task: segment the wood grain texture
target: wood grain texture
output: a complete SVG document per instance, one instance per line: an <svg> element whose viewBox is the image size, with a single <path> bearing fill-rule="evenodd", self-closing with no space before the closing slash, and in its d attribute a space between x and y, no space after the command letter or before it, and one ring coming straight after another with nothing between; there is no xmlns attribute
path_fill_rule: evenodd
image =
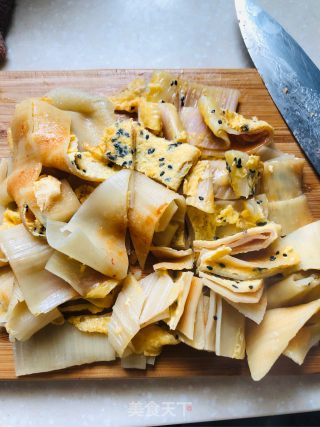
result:
<svg viewBox="0 0 320 427"><path fill-rule="evenodd" d="M41 96L51 89L57 87L72 87L93 92L109 95L116 92L138 75L150 75L151 71L147 70L92 70L86 71L0 72L0 157L6 157L10 155L6 142L7 129L16 103L27 97L36 97ZM196 351L183 345L167 348L158 358L155 367L149 368L145 371L122 369L118 362L89 365L85 365L51 373L32 376L32 379L72 379L135 378L151 378L226 375L248 375L248 369L245 362L220 357L204 352ZM231 70L222 70L203 69L195 70L172 71L176 73L182 73L185 78L207 84L230 87L239 89L241 93L239 112L249 116L256 115L260 119L268 121L275 129L275 143L282 151L304 157L301 151L272 101L257 72L253 69ZM271 374L303 374L320 373L320 348L318 347L310 352L303 366L299 367L287 358L282 357L272 369ZM315 219L320 219L320 186L319 180L307 161L304 171L304 190L307 196L312 213ZM0 339L0 379L16 379L14 368L13 351L6 334L1 334Z"/></svg>

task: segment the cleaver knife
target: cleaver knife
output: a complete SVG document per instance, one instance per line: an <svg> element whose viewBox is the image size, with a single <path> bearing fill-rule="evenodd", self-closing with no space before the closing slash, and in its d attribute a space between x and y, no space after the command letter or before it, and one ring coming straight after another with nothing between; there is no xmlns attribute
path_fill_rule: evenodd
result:
<svg viewBox="0 0 320 427"><path fill-rule="evenodd" d="M281 25L251 0L235 0L236 11L242 36L251 57L271 96L274 102L301 148L318 174L320 176L320 71L294 39L283 29Z"/></svg>

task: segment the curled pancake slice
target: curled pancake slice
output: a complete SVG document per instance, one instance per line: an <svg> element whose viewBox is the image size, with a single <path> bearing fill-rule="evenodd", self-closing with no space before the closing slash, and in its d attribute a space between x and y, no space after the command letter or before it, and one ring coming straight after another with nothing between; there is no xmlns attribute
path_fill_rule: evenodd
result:
<svg viewBox="0 0 320 427"><path fill-rule="evenodd" d="M296 336L299 331L312 316L319 311L320 305L320 300L316 300L307 304L286 308L271 309L267 311L263 320L259 325L252 323L248 325L248 329L246 333L247 345L246 349L248 358L248 362L252 378L257 381L263 378L269 371L273 365L287 347L290 341Z"/></svg>
<svg viewBox="0 0 320 427"><path fill-rule="evenodd" d="M258 227L254 227L239 233L219 239L210 241L195 240L193 243L194 251L199 252L202 250L210 250L215 249L221 246L227 246L231 248L233 255L241 253L245 253L253 251L257 251L266 248L280 236L281 227L277 224L273 223L269 223L264 226Z"/></svg>
<svg viewBox="0 0 320 427"><path fill-rule="evenodd" d="M185 212L185 201L183 197L155 182L151 179L140 173L134 172L133 178L132 202L128 212L129 226L130 235L137 255L140 266L143 267L150 249L155 231L156 232L164 231L173 219L183 224Z"/></svg>
<svg viewBox="0 0 320 427"><path fill-rule="evenodd" d="M53 248L90 267L109 277L120 280L126 277L128 268L128 258L125 243L125 238L127 223L128 190L130 175L130 171L124 170L98 186L90 195L72 218L68 224L48 220L47 229L47 236L48 242Z"/></svg>

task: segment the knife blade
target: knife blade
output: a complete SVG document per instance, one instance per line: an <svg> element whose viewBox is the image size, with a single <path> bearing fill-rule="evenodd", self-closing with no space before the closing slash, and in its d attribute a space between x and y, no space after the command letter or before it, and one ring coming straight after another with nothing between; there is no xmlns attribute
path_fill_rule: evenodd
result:
<svg viewBox="0 0 320 427"><path fill-rule="evenodd" d="M274 102L298 143L318 174L320 176L320 71L294 39L287 33L279 23L251 0L235 0L236 11L242 36L251 57L269 92Z"/></svg>

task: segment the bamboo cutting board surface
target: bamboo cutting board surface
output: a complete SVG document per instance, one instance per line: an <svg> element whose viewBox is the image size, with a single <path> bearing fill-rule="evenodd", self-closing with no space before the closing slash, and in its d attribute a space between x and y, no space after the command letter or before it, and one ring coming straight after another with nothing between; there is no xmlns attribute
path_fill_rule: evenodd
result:
<svg viewBox="0 0 320 427"><path fill-rule="evenodd" d="M0 72L0 157L6 157L10 155L6 141L7 129L16 103L27 97L34 97L41 96L54 87L73 87L88 91L109 95L118 91L134 78L144 74L148 76L151 71L135 70L93 70L87 71ZM235 375L248 374L247 362L218 357L205 352L196 351L183 345L165 349L157 359L155 367L150 367L145 371L122 369L118 362L100 363L92 365L85 365L51 373L31 376L24 378L41 379L56 379L149 378L205 376L216 375ZM241 93L239 112L249 116L256 115L260 119L268 121L275 129L275 144L283 151L303 158L302 153L272 101L257 72L253 69L229 70L202 69L196 70L172 71L176 73L183 73L184 78L206 84L222 86L239 89ZM320 346L313 349L307 357L304 365L300 367L287 358L282 357L272 369L271 374L301 374L320 373ZM312 213L315 219L320 219L320 182L307 161L304 171L304 190L307 196ZM1 333L0 338L0 379L16 379L12 348L5 333Z"/></svg>

